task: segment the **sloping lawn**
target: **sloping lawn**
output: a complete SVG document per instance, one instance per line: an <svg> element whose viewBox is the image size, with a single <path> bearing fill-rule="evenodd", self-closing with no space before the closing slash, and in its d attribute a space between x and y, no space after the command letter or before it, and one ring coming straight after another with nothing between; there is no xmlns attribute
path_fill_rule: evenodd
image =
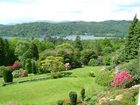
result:
<svg viewBox="0 0 140 105"><path fill-rule="evenodd" d="M84 87L87 92L88 90L87 95L90 95L93 90L97 90L98 91L102 90L102 87L98 85L94 82L94 78L88 76L90 71L94 71L95 75L99 73L97 72L103 67L82 67L84 68L80 68L70 71L73 74L69 77L67 77L56 79L50 79L38 81L21 83L14 84L8 85L4 87L0 87L0 105L2 105L11 101L13 102L13 101L18 103L21 105L56 105L57 100L62 99L68 98L68 95L70 91L75 91L79 94L82 87ZM17 81L19 81L23 79L26 79L26 77L24 78L14 79ZM42 76L40 75L36 75L35 77ZM49 74L41 75L44 76ZM34 78L34 76L31 77ZM27 78L29 78L28 76ZM2 83L1 81L0 83Z"/></svg>

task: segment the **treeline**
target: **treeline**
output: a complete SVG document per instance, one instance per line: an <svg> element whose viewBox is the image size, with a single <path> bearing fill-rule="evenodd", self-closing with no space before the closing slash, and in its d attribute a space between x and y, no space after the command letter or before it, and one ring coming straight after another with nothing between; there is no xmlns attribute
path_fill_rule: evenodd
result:
<svg viewBox="0 0 140 105"><path fill-rule="evenodd" d="M28 36L33 37L40 37L44 36L44 37L48 36L59 35L63 36L70 35L86 35L103 36L113 36L124 37L127 33L128 28L130 23L130 21L124 21L126 20L119 21L115 21L111 20L113 21L95 22L81 22L83 21L77 22L71 22L55 23L39 22L27 23L12 25L0 25L0 36L19 36L24 37Z"/></svg>

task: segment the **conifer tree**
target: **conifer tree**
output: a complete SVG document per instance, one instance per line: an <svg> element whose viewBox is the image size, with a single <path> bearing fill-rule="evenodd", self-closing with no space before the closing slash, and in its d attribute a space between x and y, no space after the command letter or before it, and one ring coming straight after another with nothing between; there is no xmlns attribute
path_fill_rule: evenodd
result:
<svg viewBox="0 0 140 105"><path fill-rule="evenodd" d="M75 48L79 49L79 51L83 50L83 48L81 40L79 35L77 35L75 41L74 45L75 47Z"/></svg>
<svg viewBox="0 0 140 105"><path fill-rule="evenodd" d="M0 66L4 65L5 54L4 53L4 43L2 38L0 38Z"/></svg>
<svg viewBox="0 0 140 105"><path fill-rule="evenodd" d="M125 46L125 51L126 59L131 59L136 58L136 57L138 53L138 48L139 44L140 40L139 42L140 34L138 31L137 33L138 27L137 25L138 23L137 15L136 14L129 28L128 35L126 39Z"/></svg>

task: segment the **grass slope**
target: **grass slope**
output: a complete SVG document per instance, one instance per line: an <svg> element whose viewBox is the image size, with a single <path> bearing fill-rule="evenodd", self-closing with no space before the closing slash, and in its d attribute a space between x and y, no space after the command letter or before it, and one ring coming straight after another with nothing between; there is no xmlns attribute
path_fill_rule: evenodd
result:
<svg viewBox="0 0 140 105"><path fill-rule="evenodd" d="M21 104L19 105L55 105L57 101L57 100L62 99L68 98L68 93L71 91L75 91L79 94L80 93L80 89L83 87L88 91L87 95L90 95L93 90L100 91L101 88L102 90L102 87L98 85L94 82L94 78L88 76L88 75L90 71L94 71L96 75L101 68L102 67L86 67L82 68L79 68L71 71L73 76L76 76L74 77L68 77L56 79L51 79L39 81L33 82L29 82L18 84L14 84L3 87L0 87L0 105L2 105L11 101L17 102ZM17 80L21 80L26 78L21 78ZM29 78L28 76L27 78Z"/></svg>

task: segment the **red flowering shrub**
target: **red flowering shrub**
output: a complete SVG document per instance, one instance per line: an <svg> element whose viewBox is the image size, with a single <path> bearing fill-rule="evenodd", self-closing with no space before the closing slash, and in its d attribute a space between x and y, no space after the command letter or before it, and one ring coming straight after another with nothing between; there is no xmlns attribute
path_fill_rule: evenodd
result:
<svg viewBox="0 0 140 105"><path fill-rule="evenodd" d="M126 84L130 81L131 81L132 77L132 75L128 72L124 70L122 70L122 71L116 74L112 83L111 84L112 87L125 87Z"/></svg>
<svg viewBox="0 0 140 105"><path fill-rule="evenodd" d="M18 61L14 61L16 62L12 65L14 69L19 69L21 67L21 63Z"/></svg>

